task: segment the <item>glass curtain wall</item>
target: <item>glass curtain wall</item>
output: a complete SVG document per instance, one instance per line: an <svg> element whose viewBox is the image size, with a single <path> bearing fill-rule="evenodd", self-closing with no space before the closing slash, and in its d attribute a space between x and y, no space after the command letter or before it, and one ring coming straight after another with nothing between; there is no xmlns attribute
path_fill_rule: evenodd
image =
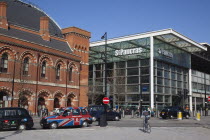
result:
<svg viewBox="0 0 210 140"><path fill-rule="evenodd" d="M176 104L176 99L178 92L182 92L185 90L183 89L188 89L188 69L181 67L176 66L171 64L156 60L155 59L154 68L154 91L156 96L155 101L158 105L159 108L161 108L165 106L168 106Z"/></svg>
<svg viewBox="0 0 210 140"><path fill-rule="evenodd" d="M108 94L113 97L113 106L120 106L125 108L135 106L136 108L139 104L140 97L140 93L141 81L144 95L143 97L145 102L149 105L149 64L150 48L149 38L142 38L138 39L113 43L107 45L107 56L108 60L107 69L107 83ZM89 104L96 104L97 96L104 95L105 88L104 68L103 55L105 45L93 47L90 48L90 55L89 78Z"/></svg>
<svg viewBox="0 0 210 140"><path fill-rule="evenodd" d="M210 75L208 74L206 74L202 72L194 70L192 70L192 91L195 93L200 93L204 95L205 91L205 84L206 86L206 93L209 94L210 94ZM206 83L205 81L206 79Z"/></svg>
<svg viewBox="0 0 210 140"><path fill-rule="evenodd" d="M124 107L137 107L141 104L139 103L140 97L141 92L143 101L141 105L146 106L150 105L150 48L149 38L144 38L142 39L131 40L127 41L114 43L107 45L108 49L107 55L108 55L107 73L108 77L108 91L109 95L113 97L114 107L116 105ZM166 106L177 104L176 103L178 99L177 96L178 92L182 92L186 89L188 89L188 71L191 65L191 59L190 54L172 45L154 38L154 91L155 95L154 102L159 108ZM89 97L89 103L94 104L96 99L95 95L100 95L104 95L104 66L103 57L104 49L104 45L89 48L90 49L90 53L89 80L89 95L94 95L94 96Z"/></svg>
<svg viewBox="0 0 210 140"><path fill-rule="evenodd" d="M110 96L113 96L114 101L114 105L125 107L125 106L136 107L139 105L140 95L140 89L142 85L143 103L143 105L149 105L149 101L150 97L149 92L149 85L150 81L149 80L149 59L144 59L142 60L133 60L125 61L110 63L107 64L107 75L108 91ZM91 77L95 77L93 78L89 78L90 91L94 89L94 93L100 94L104 94L104 64L96 64L90 66L89 75Z"/></svg>
<svg viewBox="0 0 210 140"><path fill-rule="evenodd" d="M210 75L199 71L193 70L192 71L192 84L193 100L193 109L195 109L195 103L196 105L196 110L204 109L205 103L205 89L206 91L206 95L207 95L206 97L210 96ZM210 107L210 105L208 104L206 105Z"/></svg>

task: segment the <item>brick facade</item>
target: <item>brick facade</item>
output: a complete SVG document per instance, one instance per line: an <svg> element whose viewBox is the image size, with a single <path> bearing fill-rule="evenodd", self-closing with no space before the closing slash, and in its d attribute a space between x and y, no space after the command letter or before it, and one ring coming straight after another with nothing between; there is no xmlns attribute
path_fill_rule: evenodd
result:
<svg viewBox="0 0 210 140"><path fill-rule="evenodd" d="M25 33L39 35L44 41L49 42L53 39L62 42L68 42L69 45L72 52L70 53L45 46L25 40L5 35L0 32L0 56L1 66L2 68L3 54L7 54L8 58L7 68L7 72L0 71L0 105L2 106L27 107L30 112L34 113L38 110L38 105L45 105L49 111L52 111L54 107L79 106L88 106L88 100L87 94L88 90L88 57L90 32L74 27L62 29L63 38L50 35L50 33L48 17L40 17L40 28L39 32L19 26L11 24L8 24L8 29L6 29L6 23L9 18L5 17L4 19L5 25L0 25L0 29L7 31L14 29L22 31ZM0 9L0 15L7 15L1 12L5 12L6 2L0 2ZM23 71L26 65L24 60L29 59L28 68L28 72L24 73ZM43 66L43 62L46 62L46 73L42 74ZM13 100L3 101L3 96L5 96ZM60 67L59 72L58 71L58 66Z"/></svg>

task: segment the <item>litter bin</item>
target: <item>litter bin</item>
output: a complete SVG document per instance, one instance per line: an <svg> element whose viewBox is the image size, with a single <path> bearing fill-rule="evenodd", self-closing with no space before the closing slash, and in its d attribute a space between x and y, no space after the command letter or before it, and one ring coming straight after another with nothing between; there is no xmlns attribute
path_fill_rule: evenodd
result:
<svg viewBox="0 0 210 140"><path fill-rule="evenodd" d="M100 117L99 122L99 126L102 127L106 127L108 124L106 118L106 114L101 114Z"/></svg>

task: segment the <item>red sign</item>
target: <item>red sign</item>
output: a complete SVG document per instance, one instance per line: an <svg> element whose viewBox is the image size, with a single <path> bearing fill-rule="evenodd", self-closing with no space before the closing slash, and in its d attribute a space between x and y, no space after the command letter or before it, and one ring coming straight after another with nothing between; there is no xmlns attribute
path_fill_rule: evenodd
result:
<svg viewBox="0 0 210 140"><path fill-rule="evenodd" d="M210 95L208 98L208 101L210 101Z"/></svg>
<svg viewBox="0 0 210 140"><path fill-rule="evenodd" d="M109 100L110 101L108 97L104 97L103 100L104 105L105 104L109 104Z"/></svg>

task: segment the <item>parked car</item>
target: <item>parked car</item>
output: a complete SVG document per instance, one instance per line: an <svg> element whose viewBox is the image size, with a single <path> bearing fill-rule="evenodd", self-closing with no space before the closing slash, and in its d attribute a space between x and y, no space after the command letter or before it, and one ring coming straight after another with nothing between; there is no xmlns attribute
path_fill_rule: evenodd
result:
<svg viewBox="0 0 210 140"><path fill-rule="evenodd" d="M31 129L33 126L34 125L32 117L31 117L26 109L17 107L8 107L6 108L0 108L0 130L18 129L23 130L27 129Z"/></svg>
<svg viewBox="0 0 210 140"><path fill-rule="evenodd" d="M101 115L104 113L105 109L103 105L91 105L93 106L89 106L88 109L88 110L90 114L93 118L93 121L95 121L99 120ZM107 109L107 120L113 120L118 121L122 118L121 117L120 113L117 112L110 109Z"/></svg>
<svg viewBox="0 0 210 140"><path fill-rule="evenodd" d="M66 127L77 126L81 126L86 127L90 125L88 124L92 124L92 117L91 117L86 109L87 108L79 107L67 107L69 108L65 108L63 113L59 115L56 115L44 117L41 119L40 124L43 127L41 128L46 128L55 129L59 127Z"/></svg>
<svg viewBox="0 0 210 140"><path fill-rule="evenodd" d="M166 107L160 112L160 116L164 119L166 119L168 117L172 119L178 116L177 115L177 114L179 111L182 112L182 117L186 117L184 118L189 119L190 115L188 111L184 111L183 108L176 106L169 106L171 107Z"/></svg>

